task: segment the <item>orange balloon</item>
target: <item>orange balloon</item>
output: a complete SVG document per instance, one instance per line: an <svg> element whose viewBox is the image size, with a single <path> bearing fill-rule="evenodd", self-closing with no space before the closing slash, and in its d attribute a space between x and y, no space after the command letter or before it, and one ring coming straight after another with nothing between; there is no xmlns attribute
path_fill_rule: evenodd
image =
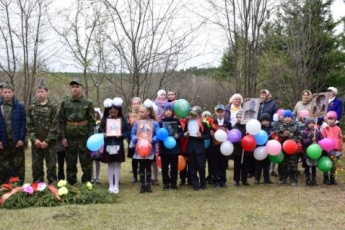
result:
<svg viewBox="0 0 345 230"><path fill-rule="evenodd" d="M162 169L162 165L161 158L159 155L156 159L156 164L158 168Z"/></svg>
<svg viewBox="0 0 345 230"><path fill-rule="evenodd" d="M136 152L142 157L146 157L150 155L151 154L152 146L149 140L145 139L141 139L137 142L136 147Z"/></svg>
<svg viewBox="0 0 345 230"><path fill-rule="evenodd" d="M185 169L186 165L186 161L184 157L180 155L179 154L178 161L178 171L181 171Z"/></svg>

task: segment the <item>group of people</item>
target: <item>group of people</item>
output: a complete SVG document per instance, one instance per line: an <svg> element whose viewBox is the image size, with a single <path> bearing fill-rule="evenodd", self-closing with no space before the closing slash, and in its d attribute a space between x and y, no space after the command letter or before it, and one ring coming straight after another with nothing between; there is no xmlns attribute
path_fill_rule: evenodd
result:
<svg viewBox="0 0 345 230"><path fill-rule="evenodd" d="M221 144L215 136L218 129L229 131L237 128L243 137L247 134L243 118L243 97L239 94L232 95L227 105L217 104L212 112L202 110L201 106L192 106L187 116L179 119L173 111L177 93L172 90L159 90L155 101L147 100L143 101L138 97L132 98L129 114L122 113L123 100L119 97L104 100L104 110L95 109L91 101L84 97L82 82L78 79L73 79L70 83L72 95L65 98L59 106L49 99L49 89L42 80L36 88L36 99L26 110L23 104L16 99L13 86L7 82L0 84L0 184L7 182L10 177L18 177L23 184L25 177L25 161L24 152L25 140L27 133L32 145L32 178L34 182L44 182L44 160L47 168L47 179L49 184L65 178L64 164L66 163L66 174L67 182L72 185L77 183L77 163L79 159L82 170L81 182L99 183L100 162L106 163L110 193L119 193L119 184L121 172L121 165L126 159L124 141L128 142L127 158L131 158L133 178L132 183L140 181L140 193L152 192L151 184L159 184L157 161L161 163L163 190L178 190L178 177L180 177L180 187L188 183L195 190L206 189L207 183L219 188L227 188L227 171L229 158L234 161L234 181L236 186L242 185L249 186L248 177L255 177L255 184L259 184L263 173L264 183L271 184L270 176L279 176L279 184L286 184L289 175L291 186L297 186L297 166L299 158L302 157L306 178L306 184L311 186L316 185L316 163L308 158L305 150L310 144L315 143L325 137L332 139L336 144L334 150L325 154L339 158L343 149L342 132L338 125L342 115L342 101L336 96L338 92L334 87L328 87L328 114L324 117L315 118L300 116L300 111L304 110L311 111L312 93L308 90L303 91L301 101L297 103L293 111L280 109L267 89L260 90L260 105L257 118L270 139L275 139L282 143L291 139L300 144L301 148L292 154L285 154L283 162L278 165L278 175L269 159L258 160L253 157L253 152L245 151L239 142L233 143L234 151L229 157L222 154ZM86 144L88 138L95 133L104 133L104 146L96 151L88 151ZM167 128L169 136L175 139L176 145L167 147L162 139L158 138L159 128ZM337 184L333 169L330 173L324 174L324 184ZM178 173L179 156L183 157L187 163L185 168Z"/></svg>

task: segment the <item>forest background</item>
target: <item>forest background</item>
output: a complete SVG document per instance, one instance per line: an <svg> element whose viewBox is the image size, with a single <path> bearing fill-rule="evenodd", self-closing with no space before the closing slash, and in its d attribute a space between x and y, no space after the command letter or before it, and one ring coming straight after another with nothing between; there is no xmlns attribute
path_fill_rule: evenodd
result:
<svg viewBox="0 0 345 230"><path fill-rule="evenodd" d="M218 103L227 103L230 96L238 91L245 97L258 97L259 89L268 88L280 106L284 108L292 108L300 98L302 89L308 89L314 92L323 92L330 86L338 87L341 97L345 88L345 18L334 19L331 10L333 0L259 0L251 1L229 0L206 0L200 1L174 0L168 1L144 0L140 1L130 0L120 1L102 0L98 1L86 0L76 0L64 1L63 7L57 7L57 0L0 0L0 81L9 80L15 87L16 95L27 107L34 98L34 90L39 81L44 79L51 91L50 97L58 103L71 93L68 84L72 77L79 76L85 84L85 95L94 102L95 107L101 107L105 98L118 96L122 97L128 106L131 98L135 96L154 99L159 89L174 89L178 98L185 98L192 105L198 105L210 110ZM186 67L187 62L203 55L206 45L215 41L203 41L204 35L210 33L216 33L223 37L227 47L217 66L204 66ZM74 72L63 72L67 67L73 67Z"/></svg>

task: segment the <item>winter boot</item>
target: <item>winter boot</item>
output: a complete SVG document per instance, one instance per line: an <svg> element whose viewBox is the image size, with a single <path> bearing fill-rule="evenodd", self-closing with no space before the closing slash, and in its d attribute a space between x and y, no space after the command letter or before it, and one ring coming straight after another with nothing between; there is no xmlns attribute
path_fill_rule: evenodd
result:
<svg viewBox="0 0 345 230"><path fill-rule="evenodd" d="M151 184L152 183L146 183L145 189L146 188L145 190L147 191L145 192L152 193Z"/></svg>
<svg viewBox="0 0 345 230"><path fill-rule="evenodd" d="M329 185L331 184L329 178L328 174L324 174L324 178L323 183Z"/></svg>
<svg viewBox="0 0 345 230"><path fill-rule="evenodd" d="M141 184L140 193L145 193L146 192L146 188L144 183Z"/></svg>
<svg viewBox="0 0 345 230"><path fill-rule="evenodd" d="M308 176L306 180L306 185L309 186L313 186L312 182Z"/></svg>
<svg viewBox="0 0 345 230"><path fill-rule="evenodd" d="M335 175L333 174L334 175L330 175L330 183L333 185L337 185L337 183L335 179Z"/></svg>

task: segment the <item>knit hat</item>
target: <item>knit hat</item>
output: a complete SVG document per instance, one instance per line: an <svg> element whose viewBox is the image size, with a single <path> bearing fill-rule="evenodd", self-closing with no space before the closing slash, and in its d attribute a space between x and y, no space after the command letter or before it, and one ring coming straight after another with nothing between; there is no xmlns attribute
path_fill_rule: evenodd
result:
<svg viewBox="0 0 345 230"><path fill-rule="evenodd" d="M48 88L46 84L45 85L43 78L37 86L36 89L43 89L47 91L48 91Z"/></svg>
<svg viewBox="0 0 345 230"><path fill-rule="evenodd" d="M269 114L267 113L263 113L260 118L260 121L266 120L271 121L271 118Z"/></svg>
<svg viewBox="0 0 345 230"><path fill-rule="evenodd" d="M204 111L203 113L202 111L201 117L204 118L206 116L212 116L210 112L208 111Z"/></svg>
<svg viewBox="0 0 345 230"><path fill-rule="evenodd" d="M159 97L163 94L166 94L166 91L164 89L160 89L157 93L157 97Z"/></svg>
<svg viewBox="0 0 345 230"><path fill-rule="evenodd" d="M164 111L170 110L173 111L173 103L169 103L171 102L167 103L166 103L164 107Z"/></svg>
<svg viewBox="0 0 345 230"><path fill-rule="evenodd" d="M306 120L305 118L305 125L308 126L309 124L313 122L314 124L315 122L315 120L311 118L307 118Z"/></svg>
<svg viewBox="0 0 345 230"><path fill-rule="evenodd" d="M194 114L195 115L201 115L202 111L201 107L197 106L193 106L191 109L190 113Z"/></svg>
<svg viewBox="0 0 345 230"><path fill-rule="evenodd" d="M333 87L330 87L326 90L328 91L332 91L336 96L338 93L338 92L337 88Z"/></svg>
<svg viewBox="0 0 345 230"><path fill-rule="evenodd" d="M332 118L336 120L337 120L337 113L334 111L329 111L326 116L328 118Z"/></svg>
<svg viewBox="0 0 345 230"><path fill-rule="evenodd" d="M283 114L283 118L288 117L293 118L293 114L291 110L285 110Z"/></svg>
<svg viewBox="0 0 345 230"><path fill-rule="evenodd" d="M278 116L279 116L283 115L284 111L283 109L278 109L278 111L276 112Z"/></svg>

